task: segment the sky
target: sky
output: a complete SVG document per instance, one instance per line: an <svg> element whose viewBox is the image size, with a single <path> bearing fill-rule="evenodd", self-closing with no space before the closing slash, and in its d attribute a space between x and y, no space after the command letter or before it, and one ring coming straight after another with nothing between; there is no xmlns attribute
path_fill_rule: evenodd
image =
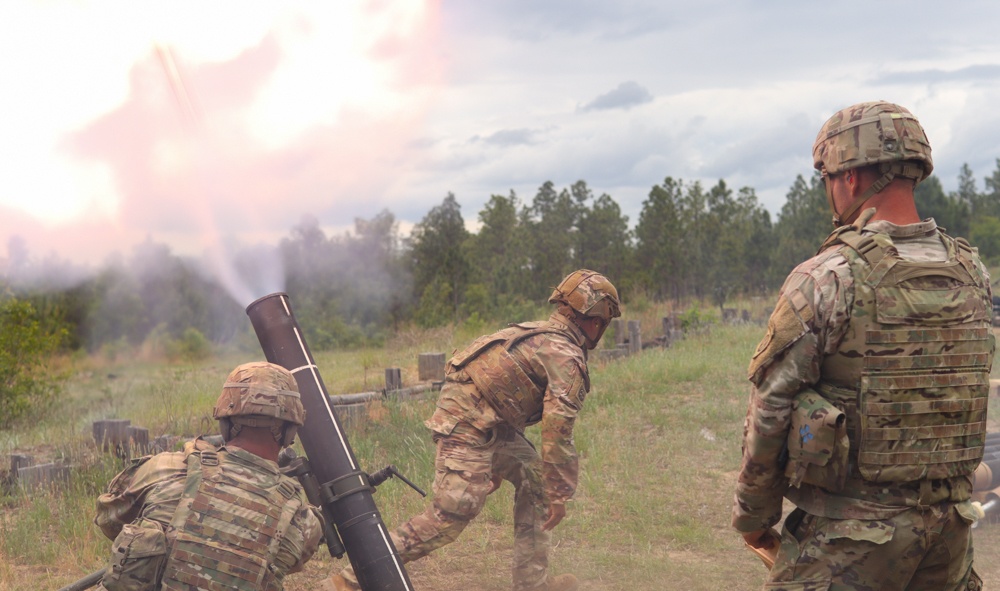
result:
<svg viewBox="0 0 1000 591"><path fill-rule="evenodd" d="M796 175L811 175L811 145L820 126L833 112L856 102L883 99L902 104L918 115L933 145L936 174L947 191L955 189L960 165L969 164L981 186L1000 158L1000 58L1000 3L985 0L954 3L915 1L858 2L618 0L516 0L471 2L402 0L317 2L53 1L0 3L0 262L15 242L34 257L54 257L93 266L146 240L165 243L177 254L218 258L240 246L276 243L307 215L329 233L340 233L386 209L396 216L404 233L453 191L470 227L490 195L515 193L526 203L546 180L561 188L583 179L595 193L612 195L633 225L651 188L668 176L711 185L723 178L732 188L753 187L766 208L776 215Z"/></svg>

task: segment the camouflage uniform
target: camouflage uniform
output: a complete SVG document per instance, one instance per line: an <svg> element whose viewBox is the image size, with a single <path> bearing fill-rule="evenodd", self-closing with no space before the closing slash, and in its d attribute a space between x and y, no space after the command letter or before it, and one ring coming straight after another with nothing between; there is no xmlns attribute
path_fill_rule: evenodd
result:
<svg viewBox="0 0 1000 591"><path fill-rule="evenodd" d="M317 549L321 535L321 524L309 507L297 482L281 474L276 464L237 447L216 448L201 440L187 444L184 452L168 452L142 458L118 475L98 501L95 522L107 536L115 541L112 564L100 589L179 589L257 589L280 590L286 574L299 571ZM189 512L198 523L198 534L206 540L216 539L231 545L255 544L257 551L268 558L252 582L247 572L234 571L231 580L188 584L171 580L171 557L179 551L177 533L191 528L175 519L182 499L193 497L199 486L190 486L189 469L192 454L207 464L217 460L218 483L249 489L248 483L265 490L280 489L286 506L291 507L288 516L282 515L283 505L261 503L259 495L217 492L210 506L198 507L197 499ZM126 558L145 556L158 561L158 565L127 565L118 584L109 581ZM226 557L214 555L197 545L191 545L203 559L223 563ZM243 520L257 525L250 536L241 525ZM224 543L211 551L225 553ZM158 534L158 538L145 536L143 532Z"/></svg>
<svg viewBox="0 0 1000 591"><path fill-rule="evenodd" d="M866 361L865 369L881 361L845 345L858 334L870 336L880 326L876 319L857 315L875 303L856 300L859 274L864 268L842 246L829 248L794 269L783 286L765 338L759 345L749 370L752 389L746 421L743 454L734 503L733 526L742 533L765 529L780 521L783 495L798 506L785 521L779 553L767 589L978 589L980 584L972 568L970 479L962 467L946 476L880 479L879 471L896 469L890 464L862 475L858 464L867 465L857 448L864 419L854 402L874 378L837 384L828 376L833 363ZM887 237L903 260L934 267L954 253L956 241L942 236L932 219L902 226L879 220L865 226L861 235ZM957 340L950 345L965 356L955 365L976 366L975 379L969 378L969 397L983 400L993 352L987 312L977 312L976 321L952 332L936 330ZM816 463L826 480L809 477L801 466L786 466L799 444L812 438L808 425L797 425L791 435L795 408L825 400L831 402L826 411L807 414L836 427ZM975 299L986 309L990 298L988 274L972 251ZM953 291L931 291L930 309L944 310ZM893 415L887 412L888 423L875 427L864 422L865 433L890 429ZM890 447L907 438L895 432L886 438ZM914 387L916 392L932 399L939 390ZM945 377L952 368L944 367L930 378ZM905 402L896 407L903 412L920 402ZM979 438L971 434L966 442L973 451ZM985 420L985 402L975 414ZM964 351L964 340L977 342ZM967 457L966 465L978 462L974 457ZM840 469L832 467L840 454ZM889 376L898 381L903 371ZM944 431L923 428L935 434Z"/></svg>
<svg viewBox="0 0 1000 591"><path fill-rule="evenodd" d="M455 540L482 508L491 487L491 478L498 476L514 485L515 548L512 568L515 590L533 589L545 584L550 533L541 529L547 518L549 503L566 503L576 491L579 468L572 435L573 426L589 389L586 346L583 331L558 311L547 322L525 323L479 339L465 351L475 351L477 343L502 342L510 338L518 341L510 349L511 357L536 386L540 397L523 401L528 411L503 417L469 375L468 366L456 368L462 353L451 359L436 411L425 424L431 429L437 448L432 505L397 528L391 537L404 563L415 560ZM542 442L541 457L521 432L525 425L541 422ZM357 583L350 566L340 574L351 586Z"/></svg>

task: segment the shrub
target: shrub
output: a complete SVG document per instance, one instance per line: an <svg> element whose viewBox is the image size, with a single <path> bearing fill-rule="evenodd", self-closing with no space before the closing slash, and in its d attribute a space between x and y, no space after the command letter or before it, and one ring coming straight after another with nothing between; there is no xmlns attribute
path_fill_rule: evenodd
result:
<svg viewBox="0 0 1000 591"><path fill-rule="evenodd" d="M205 359L212 355L212 348L210 343L203 333L196 328L192 327L188 327L183 332L180 338L167 341L167 354L169 358L187 361L193 361Z"/></svg>
<svg viewBox="0 0 1000 591"><path fill-rule="evenodd" d="M701 309L697 307L692 307L680 314L681 327L686 331L700 331L715 323L716 319L710 312Z"/></svg>
<svg viewBox="0 0 1000 591"><path fill-rule="evenodd" d="M43 320L29 302L10 297L0 302L0 427L6 427L35 407L44 405L60 390L63 377L50 371L49 361L69 332L59 323Z"/></svg>

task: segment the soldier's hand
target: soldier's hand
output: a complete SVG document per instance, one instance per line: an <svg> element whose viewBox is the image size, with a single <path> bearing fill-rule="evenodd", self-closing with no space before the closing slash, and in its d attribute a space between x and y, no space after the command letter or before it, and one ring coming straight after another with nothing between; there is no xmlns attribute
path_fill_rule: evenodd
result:
<svg viewBox="0 0 1000 591"><path fill-rule="evenodd" d="M564 504L551 503L549 508L547 521L542 526L542 531L548 531L556 527L566 515L566 509Z"/></svg>
<svg viewBox="0 0 1000 591"><path fill-rule="evenodd" d="M768 529L764 529L742 534L747 545L756 548L769 546L771 542Z"/></svg>
<svg viewBox="0 0 1000 591"><path fill-rule="evenodd" d="M490 488L487 492L487 496L499 489L503 481L502 477L498 474L493 474L492 478L491 476Z"/></svg>
<svg viewBox="0 0 1000 591"><path fill-rule="evenodd" d="M758 556L768 569L773 568L780 546L780 535L772 528L743 533L743 536L747 547Z"/></svg>

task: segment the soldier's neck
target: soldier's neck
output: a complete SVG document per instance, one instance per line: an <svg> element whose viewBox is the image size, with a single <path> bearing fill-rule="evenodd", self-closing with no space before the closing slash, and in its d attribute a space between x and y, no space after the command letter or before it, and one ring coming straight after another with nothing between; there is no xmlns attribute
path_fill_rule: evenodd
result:
<svg viewBox="0 0 1000 591"><path fill-rule="evenodd" d="M237 447L267 460L277 462L279 453L281 448L267 428L259 428L243 427L240 433L227 442L226 445ZM259 430L262 432L254 432Z"/></svg>

